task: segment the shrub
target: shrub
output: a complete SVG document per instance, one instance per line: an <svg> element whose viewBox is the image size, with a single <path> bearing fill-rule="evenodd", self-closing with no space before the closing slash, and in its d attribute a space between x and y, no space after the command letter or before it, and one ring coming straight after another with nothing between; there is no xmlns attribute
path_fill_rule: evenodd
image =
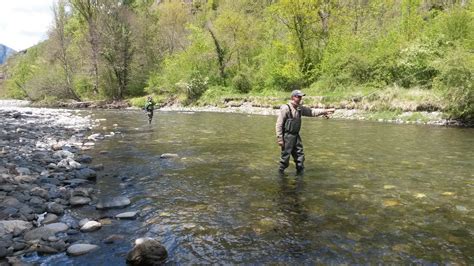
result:
<svg viewBox="0 0 474 266"><path fill-rule="evenodd" d="M242 73L237 73L232 80L233 87L238 91L242 93L247 93L251 90L252 86L250 81L249 80L248 76Z"/></svg>
<svg viewBox="0 0 474 266"><path fill-rule="evenodd" d="M434 65L440 74L438 76L434 81L434 87L441 92L446 103L446 110L450 117L468 120L474 119L474 55L461 48L457 48L446 55L446 58L436 61Z"/></svg>

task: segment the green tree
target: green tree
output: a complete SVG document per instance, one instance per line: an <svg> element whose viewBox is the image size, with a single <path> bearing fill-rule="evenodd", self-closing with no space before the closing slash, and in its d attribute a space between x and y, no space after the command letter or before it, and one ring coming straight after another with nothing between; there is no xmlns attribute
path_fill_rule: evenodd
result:
<svg viewBox="0 0 474 266"><path fill-rule="evenodd" d="M69 96L76 100L80 100L80 98L74 90L73 85L73 71L70 57L68 49L71 43L72 37L70 33L66 31L66 26L68 18L68 14L66 12L66 4L65 0L60 0L53 5L54 20L54 25L49 37L53 51L54 55L54 59L58 60L61 66L64 73L64 78L66 86L66 91L68 92Z"/></svg>

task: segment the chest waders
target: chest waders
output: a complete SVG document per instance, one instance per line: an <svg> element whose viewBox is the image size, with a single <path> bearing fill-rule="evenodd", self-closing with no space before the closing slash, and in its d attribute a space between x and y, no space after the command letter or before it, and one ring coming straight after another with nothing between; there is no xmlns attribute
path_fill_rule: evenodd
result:
<svg viewBox="0 0 474 266"><path fill-rule="evenodd" d="M297 110L297 114L296 117L293 117L292 111L289 105L287 105L289 109L289 115L290 117L286 119L283 125L283 137L284 145L282 146L280 162L279 170L282 171L289 166L289 160L291 155L296 165L297 173L303 171L304 167L304 158L303 145L299 133L301 126L301 110Z"/></svg>
<svg viewBox="0 0 474 266"><path fill-rule="evenodd" d="M154 108L153 103L150 102L148 105L148 102L145 106L145 109L147 113L148 119L149 124L151 124L151 120L152 122Z"/></svg>

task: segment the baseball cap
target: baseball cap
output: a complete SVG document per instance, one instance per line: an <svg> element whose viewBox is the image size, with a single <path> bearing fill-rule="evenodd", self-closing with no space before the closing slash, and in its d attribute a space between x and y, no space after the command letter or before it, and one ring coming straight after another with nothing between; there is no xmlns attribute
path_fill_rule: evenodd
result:
<svg viewBox="0 0 474 266"><path fill-rule="evenodd" d="M303 91L298 90L293 90L291 94L291 97L296 96L304 96L307 95L302 92Z"/></svg>

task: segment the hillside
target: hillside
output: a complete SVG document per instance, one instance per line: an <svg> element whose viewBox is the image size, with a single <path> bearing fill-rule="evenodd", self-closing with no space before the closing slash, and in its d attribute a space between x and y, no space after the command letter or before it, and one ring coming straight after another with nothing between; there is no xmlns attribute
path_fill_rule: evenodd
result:
<svg viewBox="0 0 474 266"><path fill-rule="evenodd" d="M16 53L16 51L2 44L0 44L0 64L1 64L5 63L8 57L15 53Z"/></svg>

